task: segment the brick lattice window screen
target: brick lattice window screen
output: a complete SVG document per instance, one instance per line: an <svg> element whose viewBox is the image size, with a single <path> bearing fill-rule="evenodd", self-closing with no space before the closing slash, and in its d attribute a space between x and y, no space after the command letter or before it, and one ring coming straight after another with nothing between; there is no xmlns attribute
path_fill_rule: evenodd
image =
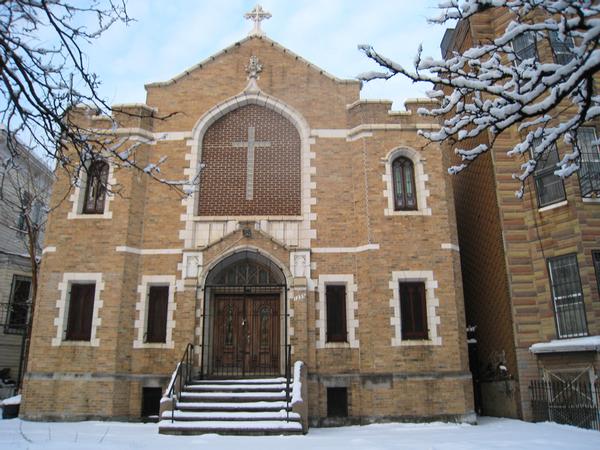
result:
<svg viewBox="0 0 600 450"><path fill-rule="evenodd" d="M301 215L301 185L300 180L301 154L301 143L299 134L294 125L281 115L267 108L256 105L247 105L232 111L215 122L207 131L203 139L201 160L206 165L201 174L198 207L198 214L204 216ZM257 146L254 150L254 166L252 199L247 199L247 149L233 144L248 141L250 127L254 128L256 142L267 142L269 146Z"/></svg>

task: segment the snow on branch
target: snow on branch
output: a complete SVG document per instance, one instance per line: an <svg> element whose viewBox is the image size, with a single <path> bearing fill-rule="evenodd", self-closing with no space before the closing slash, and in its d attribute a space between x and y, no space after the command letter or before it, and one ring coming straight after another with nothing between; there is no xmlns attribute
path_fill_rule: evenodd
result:
<svg viewBox="0 0 600 450"><path fill-rule="evenodd" d="M419 133L429 141L449 143L462 162L450 168L449 173L459 173L480 155L492 148L498 136L507 130L517 128L522 140L507 151L508 155L527 159L525 164L518 163L519 171L513 176L522 183L517 195L522 197L525 181L535 170L538 162L562 140L569 144L557 165L555 175L569 177L581 167L582 142L577 131L600 117L600 96L594 92L594 82L600 68L600 2L589 0L571 1L553 0L448 0L439 2L440 14L429 22L445 24L468 20L479 12L492 13L499 9L512 15L512 20L501 35L467 49L449 48L443 60L423 56L419 47L413 68L407 69L368 45L362 45L358 48L386 72L366 72L357 77L364 81L380 78L388 79L399 74L412 80L433 85L426 95L440 102L436 106L418 109L419 114L439 119L441 127L438 131L424 130ZM588 147L595 143L585 142Z"/></svg>

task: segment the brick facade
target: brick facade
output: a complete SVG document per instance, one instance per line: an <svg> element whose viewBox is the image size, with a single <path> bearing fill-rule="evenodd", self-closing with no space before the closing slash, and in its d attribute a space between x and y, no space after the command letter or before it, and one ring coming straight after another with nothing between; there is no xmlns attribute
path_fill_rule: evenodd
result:
<svg viewBox="0 0 600 450"><path fill-rule="evenodd" d="M543 209L538 206L533 176L528 181L523 199L515 198L515 191L520 187L511 175L518 170L520 162L506 155L507 150L513 147L521 138L515 126L496 138L494 147L453 180L456 203L467 318L468 323L476 326L479 366L483 378L492 378L499 362L508 366L509 381L515 389L503 399L512 405L501 414L531 419L529 383L533 379L548 378L549 374L565 371L591 370L593 380L600 368L596 351L536 355L529 350L533 344L549 342L558 338L548 267L548 261L552 258L572 254L576 256L582 287L588 336L600 335L600 307L597 281L592 259L592 251L600 249L599 207L597 199L582 199L577 174L564 181L566 199ZM453 32L447 50L464 50L480 42L486 42L502 34L512 17L508 12L494 7L458 24ZM537 46L539 59L549 61L553 57L547 41L541 40ZM488 404L483 396L483 413L498 414L495 405ZM558 145L559 156L567 150L567 145L561 141ZM598 122L588 124L600 131ZM490 142L485 135L481 142Z"/></svg>
<svg viewBox="0 0 600 450"><path fill-rule="evenodd" d="M295 215L300 215L300 138L293 124L279 114L267 108L256 105L248 105L239 108L224 116L208 129L203 139L201 161L207 170L201 171L199 195L199 215L218 216ZM255 141L265 142L268 146L262 146L255 149L252 199L246 199L247 175L247 147L239 146L248 142L248 127L255 127ZM233 143L240 143L235 148Z"/></svg>
<svg viewBox="0 0 600 450"><path fill-rule="evenodd" d="M390 112L390 103L359 100L359 82L334 78L267 38L250 36L170 81L147 85L147 106L120 106L136 115L115 116L135 139L149 139L136 153L142 164L167 155L161 173L167 180L191 176L199 163L205 164L197 192L183 200L166 187L128 170L114 170L113 176L127 194L111 199L112 217L81 218L68 212L78 209L76 195L55 210L48 224L47 245L57 248L44 259L28 374L23 393L22 416L30 418L140 417L142 387L165 386L188 341L205 348L211 345L202 321L211 306L212 294L206 284L218 267L243 252L251 252L278 269L286 281L281 292L281 311L288 310L287 338L292 346L292 360L304 360L308 370L308 403L310 422L315 425L341 423L327 416L327 387L347 387L350 416L341 422L366 423L372 421L426 419L473 420L471 377L468 370L463 299L452 189L439 149L420 150L423 144L416 128L437 126L415 115L421 101L406 101L406 112ZM99 343L56 341L62 282L66 273L101 273L103 286L96 336ZM146 345L139 336L144 323L142 299L149 282L175 278L170 323L172 345ZM425 340L405 342L398 336L399 307L394 293L401 278L425 283L432 330ZM385 167L400 153L411 159L418 170L419 209L408 214L387 214L391 183ZM347 284L348 342L325 342L325 299L318 283ZM248 142L248 127L254 127L256 141L271 142L271 147L255 147L254 199L244 198L247 148L230 146L232 142ZM252 55L258 57L263 67L255 89L243 70ZM64 195L67 179L58 178L54 196ZM103 119L82 116L84 120L100 128ZM179 112L165 120L152 120L152 115L166 116Z"/></svg>

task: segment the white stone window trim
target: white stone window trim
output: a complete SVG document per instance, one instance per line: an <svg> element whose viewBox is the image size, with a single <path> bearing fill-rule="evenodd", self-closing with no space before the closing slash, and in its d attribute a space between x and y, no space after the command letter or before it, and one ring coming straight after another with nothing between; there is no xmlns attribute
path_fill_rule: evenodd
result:
<svg viewBox="0 0 600 450"><path fill-rule="evenodd" d="M383 160L385 167L385 174L381 176L385 186L383 195L387 200L387 208L384 209L384 216L391 216L432 215L432 211L427 205L427 199L430 195L430 191L426 187L426 183L429 178L425 172L423 163L425 160L418 151L412 149L407 147L398 147L389 152ZM392 163L399 157L406 157L412 161L414 169L416 196L417 194L417 210L404 210L396 211L394 207L394 197L393 182Z"/></svg>
<svg viewBox="0 0 600 450"><path fill-rule="evenodd" d="M393 312L390 322L394 332L391 341L391 346L442 345L442 339L438 332L438 327L440 324L440 318L436 311L439 306L439 299L435 296L435 291L438 287L438 283L434 277L433 271L426 270L424 271L393 271L389 287L392 291L392 297L390 300L390 306ZM399 286L400 282L424 282L425 286L426 306L429 338L425 340L402 340L401 327L401 314Z"/></svg>
<svg viewBox="0 0 600 450"><path fill-rule="evenodd" d="M358 288L354 281L354 276L351 274L325 274L318 277L318 286L319 300L317 304L318 319L316 321L316 326L319 330L318 339L316 343L316 348L359 348L359 341L357 337L357 333L359 322L357 317L358 307L355 294ZM326 325L327 321L326 312L326 285L346 285L346 321L348 342L326 342Z"/></svg>
<svg viewBox="0 0 600 450"><path fill-rule="evenodd" d="M136 306L137 317L134 322L134 332L136 337L133 343L133 348L155 348L174 349L173 333L176 323L174 319L174 311L176 310L175 295L177 288L176 277L172 275L143 275L140 284L137 289L139 299ZM167 313L166 334L166 338L164 343L151 343L145 342L144 335L146 333L148 317L148 311L149 291L152 286L169 286Z"/></svg>
<svg viewBox="0 0 600 450"><path fill-rule="evenodd" d="M568 205L568 200L563 200L558 202L547 205L543 207L538 208L538 213L540 213L552 210L563 207Z"/></svg>
<svg viewBox="0 0 600 450"><path fill-rule="evenodd" d="M56 336L52 339L51 346L84 346L99 347L100 343L100 339L96 337L98 328L101 324L102 320L99 314L103 304L101 297L101 292L105 289L105 284L102 280L102 273L63 273L63 279L58 285L60 296L56 303L58 314L54 321L56 328ZM65 340L65 336L68 319L68 314L70 302L70 298L69 294L71 285L76 284L84 284L93 282L95 286L90 341L73 341Z"/></svg>
<svg viewBox="0 0 600 450"><path fill-rule="evenodd" d="M81 172L81 177L69 199L72 203L72 210L67 214L67 219L112 219L112 211L110 211L110 204L113 199L114 195L109 191L106 192L104 209L102 214L85 214L82 212L85 199L84 200L87 182L87 173L83 169ZM116 179L114 176L114 166L108 159L109 169L107 180L108 187L116 185Z"/></svg>

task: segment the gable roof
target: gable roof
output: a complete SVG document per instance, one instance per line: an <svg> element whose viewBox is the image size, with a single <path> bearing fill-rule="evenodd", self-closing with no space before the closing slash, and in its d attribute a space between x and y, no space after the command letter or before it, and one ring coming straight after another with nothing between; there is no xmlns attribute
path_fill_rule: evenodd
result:
<svg viewBox="0 0 600 450"><path fill-rule="evenodd" d="M145 88L167 86L175 83L197 69L201 68L205 65L213 61L222 55L252 39L260 39L270 44L274 47L296 59L306 64L314 70L334 81L338 83L349 84L360 84L361 82L355 79L342 79L335 76L308 61L280 44L273 40L265 36L261 36L251 35L233 44L203 60L181 73L166 81L160 82L154 82L145 84Z"/></svg>

